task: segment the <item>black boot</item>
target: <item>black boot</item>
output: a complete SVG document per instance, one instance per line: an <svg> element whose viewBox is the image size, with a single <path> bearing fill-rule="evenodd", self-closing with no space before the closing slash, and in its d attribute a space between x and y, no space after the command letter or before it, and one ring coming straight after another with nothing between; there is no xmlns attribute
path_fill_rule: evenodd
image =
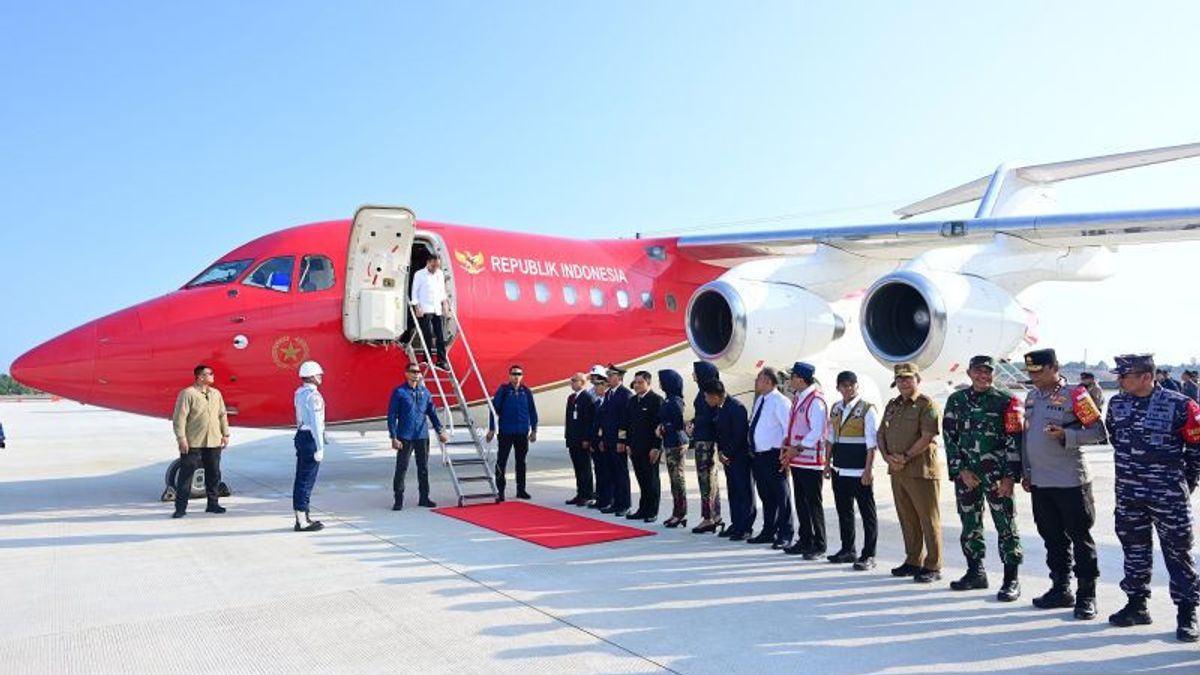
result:
<svg viewBox="0 0 1200 675"><path fill-rule="evenodd" d="M1200 640L1200 631L1197 624L1197 609L1195 604L1179 604L1177 611L1177 625L1176 636L1178 641L1185 642L1195 642Z"/></svg>
<svg viewBox="0 0 1200 675"><path fill-rule="evenodd" d="M974 559L968 559L968 568L965 574L959 580L950 582L950 589L957 591L962 591L978 589L986 589L988 586L988 580L984 569L982 560Z"/></svg>
<svg viewBox="0 0 1200 675"><path fill-rule="evenodd" d="M1010 565L1006 564L1004 568L1004 580L1002 586L997 595L997 599L1003 602L1012 602L1019 599L1021 592L1018 573L1019 569L1018 565Z"/></svg>
<svg viewBox="0 0 1200 675"><path fill-rule="evenodd" d="M1095 591L1095 579L1080 579L1078 583L1078 591L1076 595L1074 611L1074 618L1082 620L1089 620L1094 619L1097 615L1097 611Z"/></svg>
<svg viewBox="0 0 1200 675"><path fill-rule="evenodd" d="M226 509L220 506L216 498L208 498L207 503L206 512L218 514L225 513Z"/></svg>
<svg viewBox="0 0 1200 675"><path fill-rule="evenodd" d="M1032 604L1039 609L1066 608L1072 607L1075 603L1075 597L1070 590L1070 577L1066 575L1052 575L1052 587L1044 594L1033 599Z"/></svg>
<svg viewBox="0 0 1200 675"><path fill-rule="evenodd" d="M1147 599L1143 597L1136 597L1130 596L1124 608L1108 617L1110 624L1121 627L1128 627L1136 625L1146 625L1152 623L1152 619L1147 609Z"/></svg>

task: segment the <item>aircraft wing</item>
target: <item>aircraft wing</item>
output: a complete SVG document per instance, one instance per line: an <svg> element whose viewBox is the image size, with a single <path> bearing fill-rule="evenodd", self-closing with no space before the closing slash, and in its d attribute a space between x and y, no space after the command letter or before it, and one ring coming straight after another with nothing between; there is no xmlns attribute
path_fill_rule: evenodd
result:
<svg viewBox="0 0 1200 675"><path fill-rule="evenodd" d="M809 254L822 244L856 255L879 260L908 260L932 248L988 242L1000 233L1050 247L1065 247L1151 243L1200 239L1200 207L1172 209L978 218L914 222L902 221L880 224L816 227L787 230L689 236L679 237L678 248L682 254L697 260L729 267L754 259L777 256L792 256Z"/></svg>

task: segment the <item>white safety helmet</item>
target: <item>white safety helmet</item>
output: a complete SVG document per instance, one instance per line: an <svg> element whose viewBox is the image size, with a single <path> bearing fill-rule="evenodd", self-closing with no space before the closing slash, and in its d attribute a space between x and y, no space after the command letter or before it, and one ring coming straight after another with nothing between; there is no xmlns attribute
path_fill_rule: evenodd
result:
<svg viewBox="0 0 1200 675"><path fill-rule="evenodd" d="M607 371L603 366L599 365L594 365L588 374L589 378L592 377L596 377L607 378Z"/></svg>
<svg viewBox="0 0 1200 675"><path fill-rule="evenodd" d="M304 361L299 368L299 378L306 378L323 375L323 371L320 365L315 361Z"/></svg>

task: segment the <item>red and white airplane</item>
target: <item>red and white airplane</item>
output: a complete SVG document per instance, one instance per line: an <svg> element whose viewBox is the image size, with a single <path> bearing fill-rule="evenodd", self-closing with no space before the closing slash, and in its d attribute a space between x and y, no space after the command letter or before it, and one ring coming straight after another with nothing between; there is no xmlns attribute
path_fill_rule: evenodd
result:
<svg viewBox="0 0 1200 675"><path fill-rule="evenodd" d="M995 173L896 211L904 218L979 199L975 218L670 238L584 241L419 221L405 208L363 207L353 219L310 224L277 232L234 249L180 289L83 325L28 351L13 363L12 375L29 386L81 402L158 417L170 416L175 394L198 362L212 365L237 426L293 425L292 395L298 363L315 358L325 367L328 419L335 424L384 418L389 392L401 380L405 354L395 343L409 325L406 298L409 280L428 250L437 251L444 265L454 318L450 325L451 359L460 373L468 356L452 344L468 335L478 369L490 386L503 381L509 364L521 363L539 399L544 424L562 423L561 393L572 373L607 361L648 370L671 366L687 374L696 355L717 364L736 390L745 390L762 364L786 366L798 359L814 361L830 374L838 363L888 382L891 364L914 360L932 377L950 377L972 353L1009 355L1033 341L1034 314L1016 300L1022 289L1046 280L1099 280L1112 274L1116 245L1200 238L1200 208L1050 215L1056 181L1200 155L1199 143L1053 164L1000 166ZM484 393L477 383L464 392L482 410Z"/></svg>

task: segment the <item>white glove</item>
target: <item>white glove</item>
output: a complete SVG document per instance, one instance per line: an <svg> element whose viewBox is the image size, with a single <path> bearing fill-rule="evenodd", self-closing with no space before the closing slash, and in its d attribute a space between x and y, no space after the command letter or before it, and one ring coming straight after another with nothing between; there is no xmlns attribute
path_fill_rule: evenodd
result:
<svg viewBox="0 0 1200 675"><path fill-rule="evenodd" d="M314 453L314 460L318 462L322 462L324 455L324 450L319 450Z"/></svg>

